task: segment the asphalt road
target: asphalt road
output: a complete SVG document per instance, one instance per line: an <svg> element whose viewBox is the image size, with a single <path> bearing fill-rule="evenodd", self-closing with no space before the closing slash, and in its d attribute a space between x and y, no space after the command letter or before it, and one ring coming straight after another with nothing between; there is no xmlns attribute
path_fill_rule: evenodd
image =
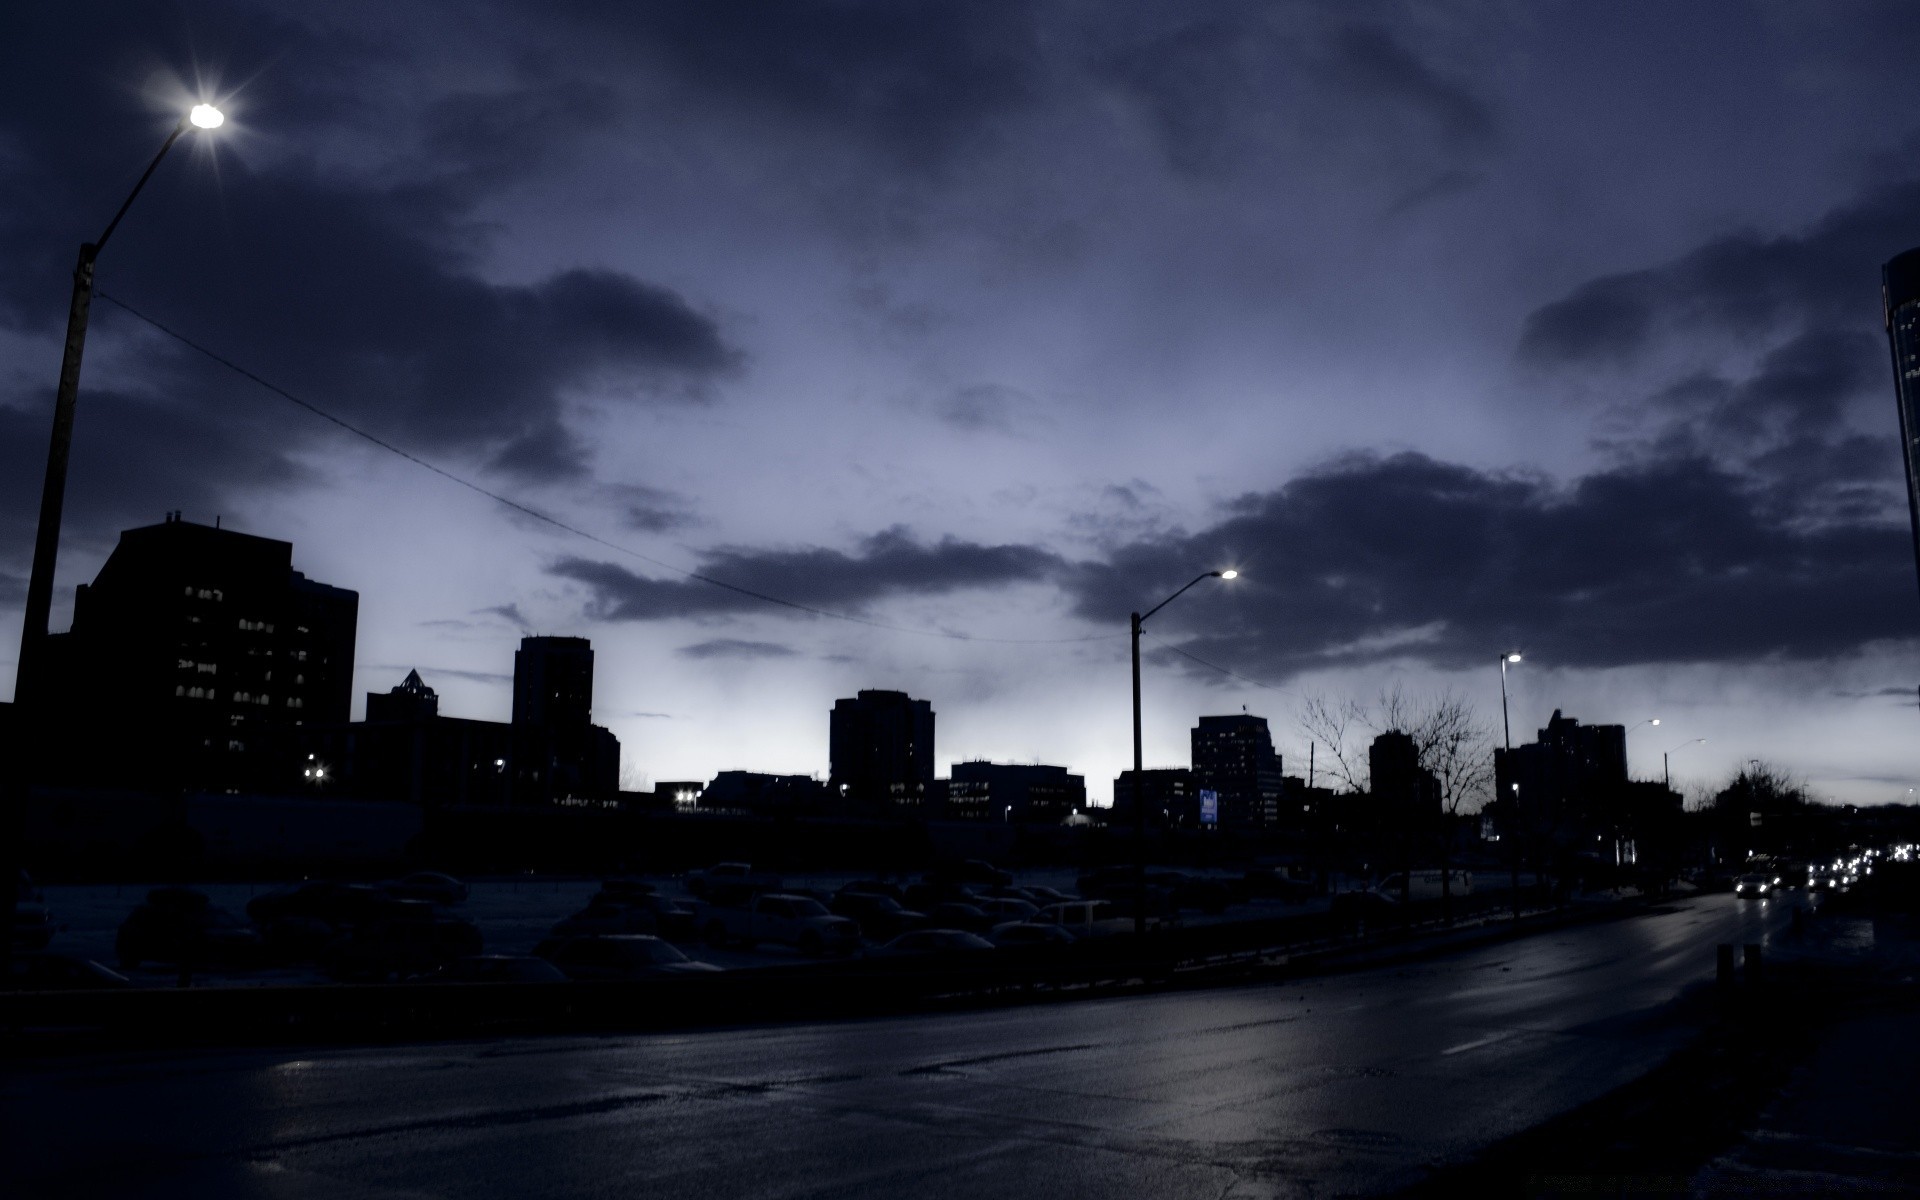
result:
<svg viewBox="0 0 1920 1200"><path fill-rule="evenodd" d="M1786 906L1710 896L1630 919L1583 926L1409 966L1275 984L956 1014L625 1038L524 1039L383 1049L105 1056L11 1067L0 1089L0 1175L10 1196L485 1197L1208 1197L1368 1194L1391 1188L1625 1082L1654 1065L1689 1032L1674 997L1713 976L1715 943L1768 942L1786 925Z"/></svg>

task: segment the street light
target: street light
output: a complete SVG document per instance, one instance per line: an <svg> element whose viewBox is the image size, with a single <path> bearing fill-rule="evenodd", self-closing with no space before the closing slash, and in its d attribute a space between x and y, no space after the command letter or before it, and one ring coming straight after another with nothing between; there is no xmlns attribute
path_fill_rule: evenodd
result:
<svg viewBox="0 0 1920 1200"><path fill-rule="evenodd" d="M44 740L46 715L40 710L42 662L50 611L79 378L98 255L176 140L190 128L210 130L224 124L224 115L213 105L198 104L179 120L97 240L79 246L34 549L21 630L20 650L16 665L15 698L17 751L11 756L8 802L0 813L0 886L6 890L0 901L0 979L10 971L17 896L13 882L21 867L15 806L24 802Z"/></svg>
<svg viewBox="0 0 1920 1200"><path fill-rule="evenodd" d="M1512 843L1510 852L1511 870L1511 896L1513 916L1517 924L1520 914L1519 873L1520 869L1519 800L1519 786L1515 781L1511 786L1508 835ZM1503 732L1503 740L1508 766L1512 770L1510 721L1508 708L1507 670L1510 664L1517 664L1524 660L1520 652L1508 652L1500 656Z"/></svg>
<svg viewBox="0 0 1920 1200"><path fill-rule="evenodd" d="M20 705L28 693L46 637L63 511L64 495L81 364L93 290L95 261L143 188L175 142L190 128L210 130L224 124L224 113L210 104L199 104L180 119L97 240L81 244L75 271L68 323L21 634L21 647L16 669L15 703Z"/></svg>
<svg viewBox="0 0 1920 1200"><path fill-rule="evenodd" d="M1671 785L1669 765L1670 755L1694 744L1707 742L1707 738L1701 737L1684 742L1668 751L1663 753L1663 785L1671 792Z"/></svg>
<svg viewBox="0 0 1920 1200"><path fill-rule="evenodd" d="M1234 580L1240 574L1235 568L1204 572L1143 614L1138 612L1131 613L1133 778L1133 797L1136 855L1135 934L1142 937L1145 931L1146 873L1146 831L1143 774L1141 703L1140 638L1143 623L1186 591L1208 578Z"/></svg>

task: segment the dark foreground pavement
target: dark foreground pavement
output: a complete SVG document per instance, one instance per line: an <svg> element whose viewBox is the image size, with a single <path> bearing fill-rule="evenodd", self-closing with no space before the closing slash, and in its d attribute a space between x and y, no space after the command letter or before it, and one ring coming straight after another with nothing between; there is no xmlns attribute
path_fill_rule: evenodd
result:
<svg viewBox="0 0 1920 1200"><path fill-rule="evenodd" d="M1784 910L1718 896L1403 966L1300 981L978 1012L620 1038L552 1038L367 1050L90 1056L12 1067L0 1092L0 1152L12 1196L506 1197L543 1196L853 1197L1310 1196L1376 1193L1402 1187L1642 1075L1695 1035L1705 1007L1678 999L1712 978L1716 943L1771 943L1785 924Z"/></svg>

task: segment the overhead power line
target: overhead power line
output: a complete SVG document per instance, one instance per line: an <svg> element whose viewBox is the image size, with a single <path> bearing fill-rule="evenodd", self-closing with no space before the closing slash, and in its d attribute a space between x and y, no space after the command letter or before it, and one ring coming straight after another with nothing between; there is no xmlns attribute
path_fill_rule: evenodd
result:
<svg viewBox="0 0 1920 1200"><path fill-rule="evenodd" d="M895 632L966 642L1020 645L1060 645L1104 641L1126 636L1123 632L1064 638L1042 639L1001 638L899 625L814 606L751 589L663 561L554 517L527 504L442 467L279 386L246 367L183 334L101 289L95 294L168 337L264 389L351 434L432 473L532 519L615 552L689 579L764 603L819 617Z"/></svg>
<svg viewBox="0 0 1920 1200"><path fill-rule="evenodd" d="M1144 635L1160 646L1197 664L1257 688L1291 696L1297 695L1289 690L1248 677L1199 656L1175 644L1162 639L1148 630L1142 629Z"/></svg>

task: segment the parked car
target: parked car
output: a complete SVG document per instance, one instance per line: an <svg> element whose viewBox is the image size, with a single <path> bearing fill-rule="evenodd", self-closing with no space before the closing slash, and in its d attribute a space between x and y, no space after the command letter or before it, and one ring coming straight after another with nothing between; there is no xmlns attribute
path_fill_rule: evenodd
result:
<svg viewBox="0 0 1920 1200"><path fill-rule="evenodd" d="M948 880L941 881L924 880L908 885L904 890L903 905L916 911L929 912L940 903L976 903L984 894L974 886Z"/></svg>
<svg viewBox="0 0 1920 1200"><path fill-rule="evenodd" d="M715 946L734 942L748 947L759 942L774 942L796 948L810 954L849 954L858 948L860 936L857 923L846 917L834 915L816 899L791 894L764 893L737 907L716 904L707 906L700 917L707 942Z"/></svg>
<svg viewBox="0 0 1920 1200"><path fill-rule="evenodd" d="M691 960L677 948L660 938L646 935L614 935L610 936L554 939L542 943L535 951L572 980L590 982L632 981L667 976L718 972L720 967Z"/></svg>
<svg viewBox="0 0 1920 1200"><path fill-rule="evenodd" d="M484 940L478 927L470 920L438 914L383 919L361 926L328 946L322 955L321 964L331 977L345 981L375 981L403 979L433 971L455 960L482 953Z"/></svg>
<svg viewBox="0 0 1920 1200"><path fill-rule="evenodd" d="M983 898L974 905L989 917L992 926L1015 922L1027 922L1038 910L1039 906L1027 899L1003 898Z"/></svg>
<svg viewBox="0 0 1920 1200"><path fill-rule="evenodd" d="M1455 867L1445 872L1438 869L1417 869L1411 872L1409 885L1407 873L1394 873L1384 878L1372 890L1399 902L1404 894L1414 902L1439 900L1449 893L1455 898L1472 895L1473 882L1472 873Z"/></svg>
<svg viewBox="0 0 1920 1200"><path fill-rule="evenodd" d="M1083 898L1048 886L1029 884L1020 889L1026 893L1025 897L1038 906L1043 907L1049 904L1071 902Z"/></svg>
<svg viewBox="0 0 1920 1200"><path fill-rule="evenodd" d="M1165 902L1170 910L1197 909L1210 914L1219 914L1236 901L1245 899L1244 883L1194 875L1184 871L1162 869L1150 871L1147 876L1148 887L1165 896Z"/></svg>
<svg viewBox="0 0 1920 1200"><path fill-rule="evenodd" d="M1384 919L1401 914L1403 910L1396 895L1390 896L1373 889L1360 888L1336 893L1330 899L1329 913L1336 921L1347 922Z"/></svg>
<svg viewBox="0 0 1920 1200"><path fill-rule="evenodd" d="M779 891L782 885L780 877L767 873L754 871L750 864L735 862L723 862L709 868L689 872L685 878L685 886L691 894L701 899L718 903L740 900L757 893Z"/></svg>
<svg viewBox="0 0 1920 1200"><path fill-rule="evenodd" d="M843 885L838 891L839 895L861 894L886 896L898 903L904 903L905 889L902 885L889 881L868 879L853 881Z"/></svg>
<svg viewBox="0 0 1920 1200"><path fill-rule="evenodd" d="M21 990L91 990L131 987L131 981L125 976L89 959L61 953L28 952L13 954L9 971L9 987Z"/></svg>
<svg viewBox="0 0 1920 1200"><path fill-rule="evenodd" d="M420 871L408 875L388 885L389 892L398 898L423 900L442 905L451 905L467 901L470 892L469 885L445 873L433 871Z"/></svg>
<svg viewBox="0 0 1920 1200"><path fill-rule="evenodd" d="M1743 898L1768 898L1773 890L1773 881L1770 876L1762 874L1745 874L1736 878L1734 888L1735 896Z"/></svg>
<svg viewBox="0 0 1920 1200"><path fill-rule="evenodd" d="M863 936L879 940L884 940L926 924L925 914L904 908L893 898L883 894L860 892L849 892L842 890L828 906L834 914L850 918L857 922Z"/></svg>
<svg viewBox="0 0 1920 1200"><path fill-rule="evenodd" d="M996 920L979 906L972 903L948 902L935 905L927 914L927 925L934 928L959 929L978 934L985 934L994 926Z"/></svg>
<svg viewBox="0 0 1920 1200"><path fill-rule="evenodd" d="M995 945L1002 948L1048 947L1064 948L1073 945L1077 940L1073 934L1060 925L1034 922L1010 922L995 927L990 936Z"/></svg>
<svg viewBox="0 0 1920 1200"><path fill-rule="evenodd" d="M247 915L264 928L283 919L295 917L323 922L338 932L391 915L395 895L381 885L315 880L265 893L251 899L246 906Z"/></svg>
<svg viewBox="0 0 1920 1200"><path fill-rule="evenodd" d="M424 977L424 982L443 983L532 983L565 982L568 976L545 958L527 955L483 954L463 957L446 964Z"/></svg>
<svg viewBox="0 0 1920 1200"><path fill-rule="evenodd" d="M151 889L145 902L135 908L122 923L116 938L116 956L122 969L134 969L144 962L181 963L197 966L249 966L261 958L262 936L236 915L212 905L206 894L180 886Z"/></svg>
<svg viewBox="0 0 1920 1200"><path fill-rule="evenodd" d="M1274 866L1254 866L1245 870L1242 887L1250 897L1263 897L1295 902L1317 895L1319 889L1312 879L1294 877L1286 868Z"/></svg>
<svg viewBox="0 0 1920 1200"><path fill-rule="evenodd" d="M951 860L938 863L922 875L928 883L978 887L1008 886L1013 884L1013 872L996 867L989 862L977 859Z"/></svg>
<svg viewBox="0 0 1920 1200"><path fill-rule="evenodd" d="M696 918L691 907L655 893L638 894L626 899L616 900L605 899L604 893L594 896L583 909L557 922L551 932L556 937L588 935L643 934L662 936L674 940L688 939L694 935Z"/></svg>
<svg viewBox="0 0 1920 1200"><path fill-rule="evenodd" d="M1084 900L1050 905L1040 910L1030 919L1035 923L1058 926L1078 938L1131 934L1134 930L1134 918L1112 902L1104 900ZM1164 923L1159 919L1150 917L1146 925L1151 931Z"/></svg>
<svg viewBox="0 0 1920 1200"><path fill-rule="evenodd" d="M910 957L945 955L972 955L995 950L994 944L974 933L955 929L923 929L904 933L877 948L873 954L883 957Z"/></svg>
<svg viewBox="0 0 1920 1200"><path fill-rule="evenodd" d="M602 900L616 902L630 902L641 897L653 895L659 891L657 885L651 882L627 878L610 878L602 881L600 889L590 900Z"/></svg>

